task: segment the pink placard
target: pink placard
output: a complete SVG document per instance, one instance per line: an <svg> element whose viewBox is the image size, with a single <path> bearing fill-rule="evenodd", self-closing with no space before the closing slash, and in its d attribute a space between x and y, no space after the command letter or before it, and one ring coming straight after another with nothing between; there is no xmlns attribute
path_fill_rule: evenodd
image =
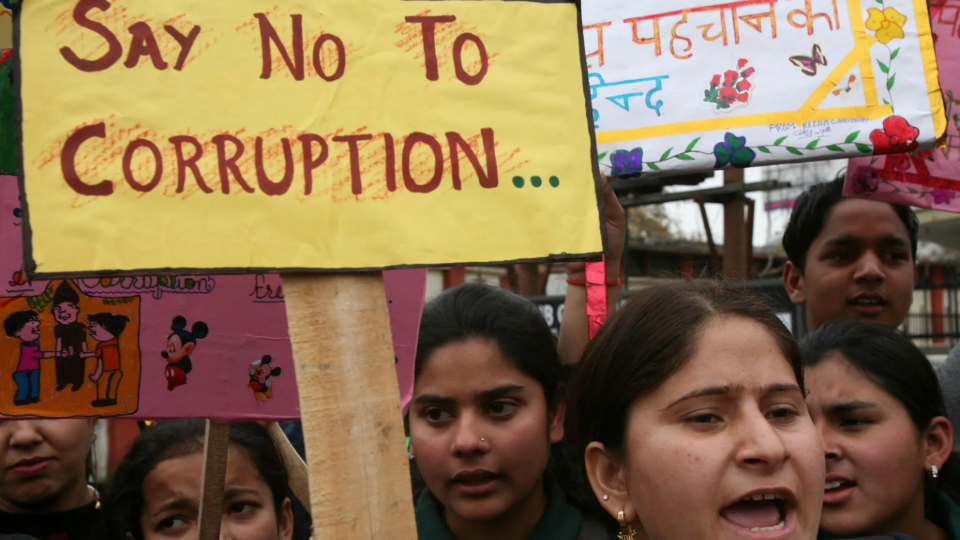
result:
<svg viewBox="0 0 960 540"><path fill-rule="evenodd" d="M299 400L287 327L282 284L279 275L114 277L45 282L26 280L22 272L20 201L15 177L0 176L0 318L5 324L0 339L0 416L31 416L52 417L129 415L141 419L208 418L216 420L274 420L299 418ZM426 269L384 272L385 291L390 311L397 370L404 408L412 395L414 359L426 284ZM65 239L84 232L64 230Z"/></svg>
<svg viewBox="0 0 960 540"><path fill-rule="evenodd" d="M384 272L384 282L390 315L393 343L397 364L397 373L404 413L406 413L413 393L416 351L420 324L426 293L427 269L404 269Z"/></svg>
<svg viewBox="0 0 960 540"><path fill-rule="evenodd" d="M946 146L932 151L894 154L850 159L843 195L946 211L960 212L960 100L960 34L957 29L960 22L960 0L932 0L931 14L941 86L943 91L947 121ZM894 143L909 147L911 132L905 131L910 126L891 126L884 135Z"/></svg>

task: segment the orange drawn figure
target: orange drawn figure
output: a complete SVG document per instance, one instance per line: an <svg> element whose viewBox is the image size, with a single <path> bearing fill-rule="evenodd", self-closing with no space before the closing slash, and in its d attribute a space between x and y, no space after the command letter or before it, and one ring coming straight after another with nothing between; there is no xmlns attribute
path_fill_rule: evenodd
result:
<svg viewBox="0 0 960 540"><path fill-rule="evenodd" d="M97 384L97 399L92 402L93 407L103 407L116 405L119 385L123 377L119 341L119 337L130 320L127 316L108 313L100 313L87 316L90 324L90 334L98 343L94 353L85 353L85 357L96 357L98 361L96 370L90 377L91 381Z"/></svg>

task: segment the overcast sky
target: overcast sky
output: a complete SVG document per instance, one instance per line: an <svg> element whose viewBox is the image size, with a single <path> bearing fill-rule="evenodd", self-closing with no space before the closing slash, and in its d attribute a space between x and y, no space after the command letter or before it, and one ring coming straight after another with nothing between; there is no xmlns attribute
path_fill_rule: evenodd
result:
<svg viewBox="0 0 960 540"><path fill-rule="evenodd" d="M665 211L674 221L683 237L706 239L699 207L695 202L684 201L664 204ZM754 245L765 245L768 235L766 214L763 210L763 197L762 192L753 192L746 195L756 201L755 210L754 236L753 241ZM706 204L707 212L711 225L711 231L716 242L720 243L723 239L723 206L718 204ZM683 186L679 188L669 188L669 191L685 191L693 189L705 189L723 186L723 172L719 171L714 177L697 186ZM759 168L745 169L745 182L757 182L761 180L762 172Z"/></svg>

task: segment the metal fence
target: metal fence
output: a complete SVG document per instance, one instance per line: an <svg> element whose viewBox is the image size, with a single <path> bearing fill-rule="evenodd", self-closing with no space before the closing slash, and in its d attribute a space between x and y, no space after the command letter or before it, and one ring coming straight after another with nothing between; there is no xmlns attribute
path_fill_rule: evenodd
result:
<svg viewBox="0 0 960 540"><path fill-rule="evenodd" d="M901 329L921 348L929 350L940 349L947 350L960 342L960 283L937 284L920 282L914 292L914 301L910 311Z"/></svg>
<svg viewBox="0 0 960 540"><path fill-rule="evenodd" d="M738 285L752 290L764 296L781 319L794 335L800 337L805 333L805 313L800 306L795 306L791 303L780 279L766 279L742 282ZM537 305L554 335L558 335L563 316L565 298L561 296L537 296L527 298ZM633 291L625 291L620 293L621 303L625 301Z"/></svg>
<svg viewBox="0 0 960 540"><path fill-rule="evenodd" d="M913 340L916 345L929 354L945 354L960 342L960 279L951 272L944 278L945 284L933 284L922 275L915 289L912 307L901 329ZM744 282L740 285L764 295L795 337L801 339L807 334L806 321L806 312L803 306L796 306L791 303L779 278ZM564 296L542 296L530 298L540 309L552 331L557 334L562 320ZM630 292L621 293L622 300L628 297Z"/></svg>

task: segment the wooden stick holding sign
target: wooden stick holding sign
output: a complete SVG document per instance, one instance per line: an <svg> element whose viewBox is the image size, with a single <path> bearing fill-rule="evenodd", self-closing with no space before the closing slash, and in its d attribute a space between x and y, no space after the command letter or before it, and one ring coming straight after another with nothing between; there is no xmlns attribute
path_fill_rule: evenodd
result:
<svg viewBox="0 0 960 540"><path fill-rule="evenodd" d="M314 537L320 539L380 540L386 538L404 540L416 538L414 509L388 314L381 273L314 277L283 276L290 337L295 357L305 445L307 450Z"/></svg>
<svg viewBox="0 0 960 540"><path fill-rule="evenodd" d="M202 471L198 540L219 540L223 506L223 495L225 487L230 425L229 423L217 423L211 420L206 420L204 443L204 459Z"/></svg>
<svg viewBox="0 0 960 540"><path fill-rule="evenodd" d="M290 489L297 498L305 505L310 502L308 472L306 464L293 446L280 427L278 423L272 422L268 426L271 437L283 456L288 473L288 481Z"/></svg>

